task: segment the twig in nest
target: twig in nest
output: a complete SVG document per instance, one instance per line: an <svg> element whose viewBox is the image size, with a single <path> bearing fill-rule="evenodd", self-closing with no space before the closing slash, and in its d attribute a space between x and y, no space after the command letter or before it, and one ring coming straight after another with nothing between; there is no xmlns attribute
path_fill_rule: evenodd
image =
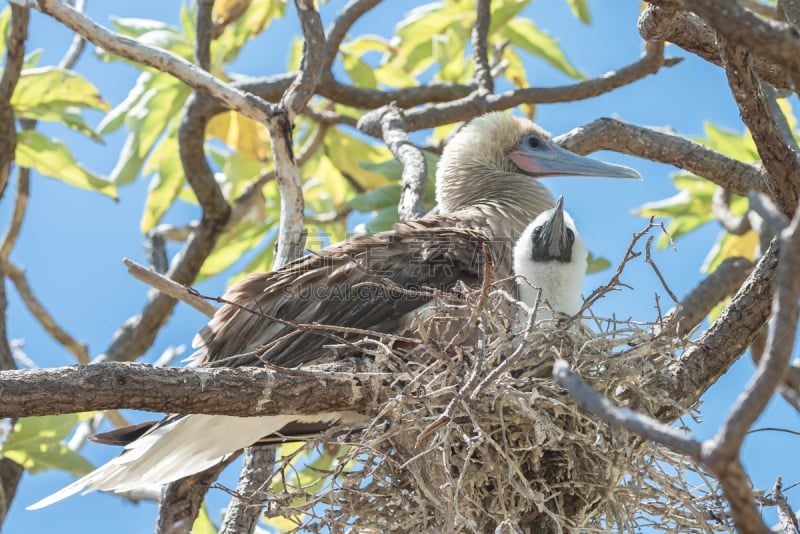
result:
<svg viewBox="0 0 800 534"><path fill-rule="evenodd" d="M665 290L673 301L674 303L679 304L679 300L672 290L669 287L660 271L651 258L651 246L655 236L650 236L646 244L645 251L646 253L645 260L651 267L657 276ZM663 223L659 223L663 231L669 236L663 226ZM658 317L661 317L660 312Z"/></svg>
<svg viewBox="0 0 800 534"><path fill-rule="evenodd" d="M654 217L651 216L648 226L633 235L633 237L625 253L623 258L609 282L593 291L585 301L583 305L575 316L580 316L584 314L588 308L608 293L617 290L620 286L631 287L621 282L620 278L627 264L634 259L641 256L641 252L637 252L633 250L643 236L644 237L653 227L660 227L666 233L663 223L654 223Z"/></svg>

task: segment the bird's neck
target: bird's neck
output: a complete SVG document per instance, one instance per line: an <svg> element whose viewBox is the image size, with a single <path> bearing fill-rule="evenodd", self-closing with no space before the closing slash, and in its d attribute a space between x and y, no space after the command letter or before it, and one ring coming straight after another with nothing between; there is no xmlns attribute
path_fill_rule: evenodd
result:
<svg viewBox="0 0 800 534"><path fill-rule="evenodd" d="M495 236L507 238L514 242L534 217L543 211L553 207L554 201L548 190L536 179L524 175L500 171L482 166L463 168L458 172L449 174L448 179L437 184L437 197L440 213L455 213L462 210L479 210L492 230Z"/></svg>

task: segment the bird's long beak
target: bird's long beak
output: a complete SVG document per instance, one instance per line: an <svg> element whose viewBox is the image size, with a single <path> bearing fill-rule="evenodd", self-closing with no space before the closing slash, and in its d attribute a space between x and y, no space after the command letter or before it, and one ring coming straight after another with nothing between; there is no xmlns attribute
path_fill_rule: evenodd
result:
<svg viewBox="0 0 800 534"><path fill-rule="evenodd" d="M533 148L523 143L509 155L511 159L520 169L534 177L567 175L580 176L596 176L616 178L626 178L641 179L641 175L633 169L625 166L608 163L579 155L562 148L548 140L541 140L540 146Z"/></svg>
<svg viewBox="0 0 800 534"><path fill-rule="evenodd" d="M545 241L548 245L548 253L551 258L560 258L564 252L565 248L571 246L567 239L566 228L564 221L563 196L559 196L552 214L548 223L544 225L543 232Z"/></svg>

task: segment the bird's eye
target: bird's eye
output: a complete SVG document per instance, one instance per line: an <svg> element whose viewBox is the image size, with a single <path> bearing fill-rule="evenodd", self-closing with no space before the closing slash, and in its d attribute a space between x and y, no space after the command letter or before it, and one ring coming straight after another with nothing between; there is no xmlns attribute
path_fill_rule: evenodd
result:
<svg viewBox="0 0 800 534"><path fill-rule="evenodd" d="M533 135L529 135L525 140L525 142L530 148L535 149L539 148L541 144L541 140L537 137Z"/></svg>
<svg viewBox="0 0 800 534"><path fill-rule="evenodd" d="M574 241L574 233L571 229L567 229L566 231L567 237L570 242Z"/></svg>

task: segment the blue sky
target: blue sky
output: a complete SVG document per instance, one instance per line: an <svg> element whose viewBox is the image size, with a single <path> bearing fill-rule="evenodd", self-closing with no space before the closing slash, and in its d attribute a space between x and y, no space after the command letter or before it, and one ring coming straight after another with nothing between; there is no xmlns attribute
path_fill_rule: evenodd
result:
<svg viewBox="0 0 800 534"><path fill-rule="evenodd" d="M117 327L141 309L148 289L128 275L121 260L124 256L145 263L138 222L149 181L141 180L120 190L120 202L66 186L58 181L34 174L28 215L11 261L26 269L31 285L57 320L77 339L87 344L93 357L108 346ZM681 64L600 97L573 103L537 106L537 123L556 135L603 116L615 116L635 124L672 128L682 135L701 137L705 120L739 132L743 128L722 71L675 47L667 47L668 54L686 58ZM571 178L547 179L546 184L555 194L564 194L567 205L591 250L617 264L628 245L632 234L645 226L647 221L631 213L637 206L675 194L669 175L676 169L607 151L595 156L636 168L645 178L642 182ZM588 28L573 17L565 1L535 2L523 13L559 39L569 59L592 78L634 62L643 50L636 26L639 2L589 1L594 24ZM155 519L155 504L131 505L115 497L97 493L35 512L26 512L23 507L73 480L69 474L49 472L37 475L25 475L5 526L6 533L58 531L65 533L107 532L130 533L152 532ZM745 462L757 488L770 489L777 475L783 475L785 486L800 480L800 470L787 461L798 438L775 432L761 432L750 437L745 444ZM655 259L673 290L681 297L701 279L700 267L720 228L714 223L678 241L678 248L657 253ZM638 261L622 277L633 289L615 293L594 308L600 316L616 315L646 321L656 318L654 294L660 294L662 307L669 308L669 300L649 267ZM291 36L299 32L291 7L286 18L275 22L259 45L247 47L230 70L256 76L284 71ZM40 367L74 364L70 355L40 330L9 285L9 328L12 338L24 340L24 350ZM696 437L710 437L754 370L747 355L704 398L702 423L691 423ZM75 68L95 84L111 106L120 103L140 72L123 62L100 63L90 45ZM58 126L42 124L39 130L65 140L79 160L96 173L107 175L113 167L125 135L121 131L107 137L102 147ZM180 2L147 1L89 2L88 14L107 26L110 15L177 21ZM41 65L56 64L71 40L71 33L44 15L32 14L29 49L43 48ZM200 314L181 304L143 361L153 362L167 347L188 343L205 321ZM406 9L425 2L389 2L372 11L350 34L377 33L388 37ZM529 78L533 86L555 86L572 82L537 58L526 58ZM798 427L797 414L774 399L767 413L755 426ZM181 224L198 216L195 208L182 203L170 210L167 221ZM88 445L84 452L97 465L116 454L113 448ZM224 290L225 275L200 284L200 290L210 295ZM211 516L217 517L227 498L218 489L211 492ZM345 2L332 0L322 7L326 25ZM608 280L609 271L588 277L587 292ZM11 188L0 206L0 221L9 220ZM224 481L230 486L235 485L235 473L227 472ZM790 501L797 505L797 490L787 492ZM103 117L98 113L89 116L94 125Z"/></svg>

